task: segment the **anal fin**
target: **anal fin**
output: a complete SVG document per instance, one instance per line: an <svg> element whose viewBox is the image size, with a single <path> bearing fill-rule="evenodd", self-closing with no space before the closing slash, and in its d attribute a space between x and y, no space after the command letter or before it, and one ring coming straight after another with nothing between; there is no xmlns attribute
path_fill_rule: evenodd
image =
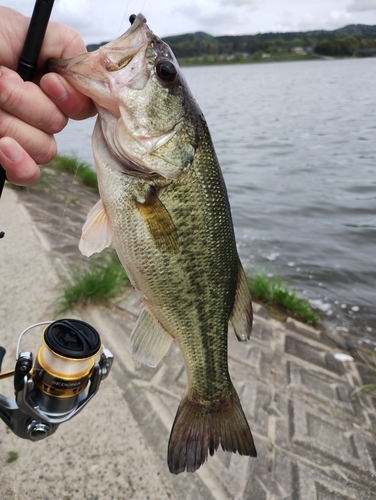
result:
<svg viewBox="0 0 376 500"><path fill-rule="evenodd" d="M169 348L173 339L158 321L144 306L141 311L131 335L130 342L130 354L135 360L143 364L153 367L157 366L159 362L163 359Z"/></svg>
<svg viewBox="0 0 376 500"><path fill-rule="evenodd" d="M253 317L252 300L244 270L239 259L238 270L238 282L234 306L230 318L233 327L238 340L243 342L249 340L252 329Z"/></svg>

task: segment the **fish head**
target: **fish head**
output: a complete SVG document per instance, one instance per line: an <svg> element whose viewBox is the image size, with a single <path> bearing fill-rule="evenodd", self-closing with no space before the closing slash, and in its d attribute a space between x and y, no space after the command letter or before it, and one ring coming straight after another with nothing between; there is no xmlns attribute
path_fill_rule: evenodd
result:
<svg viewBox="0 0 376 500"><path fill-rule="evenodd" d="M70 59L51 60L50 69L59 73L75 88L92 99L97 106L100 125L104 140L100 141L101 147L105 145L124 173L132 175L149 176L158 174L167 179L178 179L185 173L192 163L204 121L203 117L189 90L175 57L169 46L150 31L143 15L139 14L125 33L117 39L101 47L97 50Z"/></svg>

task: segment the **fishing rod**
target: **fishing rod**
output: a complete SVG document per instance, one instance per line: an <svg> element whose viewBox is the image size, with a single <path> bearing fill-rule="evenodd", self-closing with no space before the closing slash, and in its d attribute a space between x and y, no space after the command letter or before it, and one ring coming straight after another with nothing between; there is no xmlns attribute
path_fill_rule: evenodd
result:
<svg viewBox="0 0 376 500"><path fill-rule="evenodd" d="M24 81L32 81L36 70L39 56L42 45L49 20L53 6L55 0L36 0L21 55L18 64L17 73L21 76ZM3 167L0 164L0 198L2 193L6 178L6 173ZM5 234L1 232L2 236Z"/></svg>

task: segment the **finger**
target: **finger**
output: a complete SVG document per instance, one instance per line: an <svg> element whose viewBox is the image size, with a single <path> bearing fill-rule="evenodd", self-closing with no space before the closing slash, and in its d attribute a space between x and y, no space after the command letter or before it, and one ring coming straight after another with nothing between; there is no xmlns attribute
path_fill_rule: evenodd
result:
<svg viewBox="0 0 376 500"><path fill-rule="evenodd" d="M92 100L80 93L69 84L66 80L56 73L48 73L41 78L40 85L41 88L45 93L65 115L76 120L81 120L95 115L97 111Z"/></svg>
<svg viewBox="0 0 376 500"><path fill-rule="evenodd" d="M67 119L63 112L43 93L40 88L33 83L29 82L23 82L22 78L15 72L0 66L0 109L1 109L35 127L37 127L49 134L57 133L63 129L67 122Z"/></svg>
<svg viewBox="0 0 376 500"><path fill-rule="evenodd" d="M23 46L30 21L30 18L23 15L12 8L2 7L2 30L0 34L0 44L2 49L1 56L2 64L12 69L16 70L19 57L20 57ZM86 48L84 42L79 34L73 28L59 23L49 22L37 66L41 69L49 58L68 58L86 52Z"/></svg>
<svg viewBox="0 0 376 500"><path fill-rule="evenodd" d="M28 185L34 183L39 179L40 173L39 167L29 155L22 148L18 143L11 138L5 137L0 140L0 162L6 172L7 180L12 183L19 185Z"/></svg>
<svg viewBox="0 0 376 500"><path fill-rule="evenodd" d="M41 50L39 62L43 66L49 58L68 58L87 52L85 44L83 40L77 31L71 27L66 25L53 22L49 22Z"/></svg>
<svg viewBox="0 0 376 500"><path fill-rule="evenodd" d="M21 53L27 30L30 19L16 11L10 8L2 7L2 27L0 35L0 43L2 48L1 55L1 63L14 70L16 70L19 57Z"/></svg>
<svg viewBox="0 0 376 500"><path fill-rule="evenodd" d="M55 140L53 136L42 131L9 114L2 110L0 110L0 137L5 138L13 138L33 159L36 163L42 164L49 163L56 154L57 149Z"/></svg>

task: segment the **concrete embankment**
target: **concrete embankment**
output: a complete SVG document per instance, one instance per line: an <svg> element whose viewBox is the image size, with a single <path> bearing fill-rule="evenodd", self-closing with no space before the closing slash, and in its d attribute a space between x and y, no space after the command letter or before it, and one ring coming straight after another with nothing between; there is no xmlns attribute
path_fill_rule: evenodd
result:
<svg viewBox="0 0 376 500"><path fill-rule="evenodd" d="M368 372L359 360L340 362L334 355L338 351L324 332L309 328L291 319L284 324L271 319L262 307L255 305L255 323L252 338L248 343L238 343L233 333L229 332L229 362L230 372L252 429L259 457L255 459L218 451L197 473L174 476L169 473L166 461L168 437L178 404L185 388L186 377L181 356L175 345L156 369L141 366L131 359L127 350L128 338L138 313L138 297L131 290L122 301L109 309L96 308L68 314L91 323L99 332L104 344L116 355L113 370L94 399L77 417L64 424L48 439L35 443L18 439L0 420L0 500L154 499L169 499L330 500L370 500L376 497L376 437L375 399L365 393L348 398L354 386L369 382ZM22 191L5 190L0 203L0 229L6 233L0 244L1 265L0 278L0 344L8 349L2 370L13 368L17 337L24 328L39 321L53 319L53 306L62 289L61 275L68 274L72 265L83 262L77 247L83 220L98 197L65 174L57 176L46 168L42 186ZM22 347L35 353L41 341L38 332L26 336ZM12 397L11 380L0 380L0 393ZM8 464L8 452L16 452L19 458Z"/></svg>

